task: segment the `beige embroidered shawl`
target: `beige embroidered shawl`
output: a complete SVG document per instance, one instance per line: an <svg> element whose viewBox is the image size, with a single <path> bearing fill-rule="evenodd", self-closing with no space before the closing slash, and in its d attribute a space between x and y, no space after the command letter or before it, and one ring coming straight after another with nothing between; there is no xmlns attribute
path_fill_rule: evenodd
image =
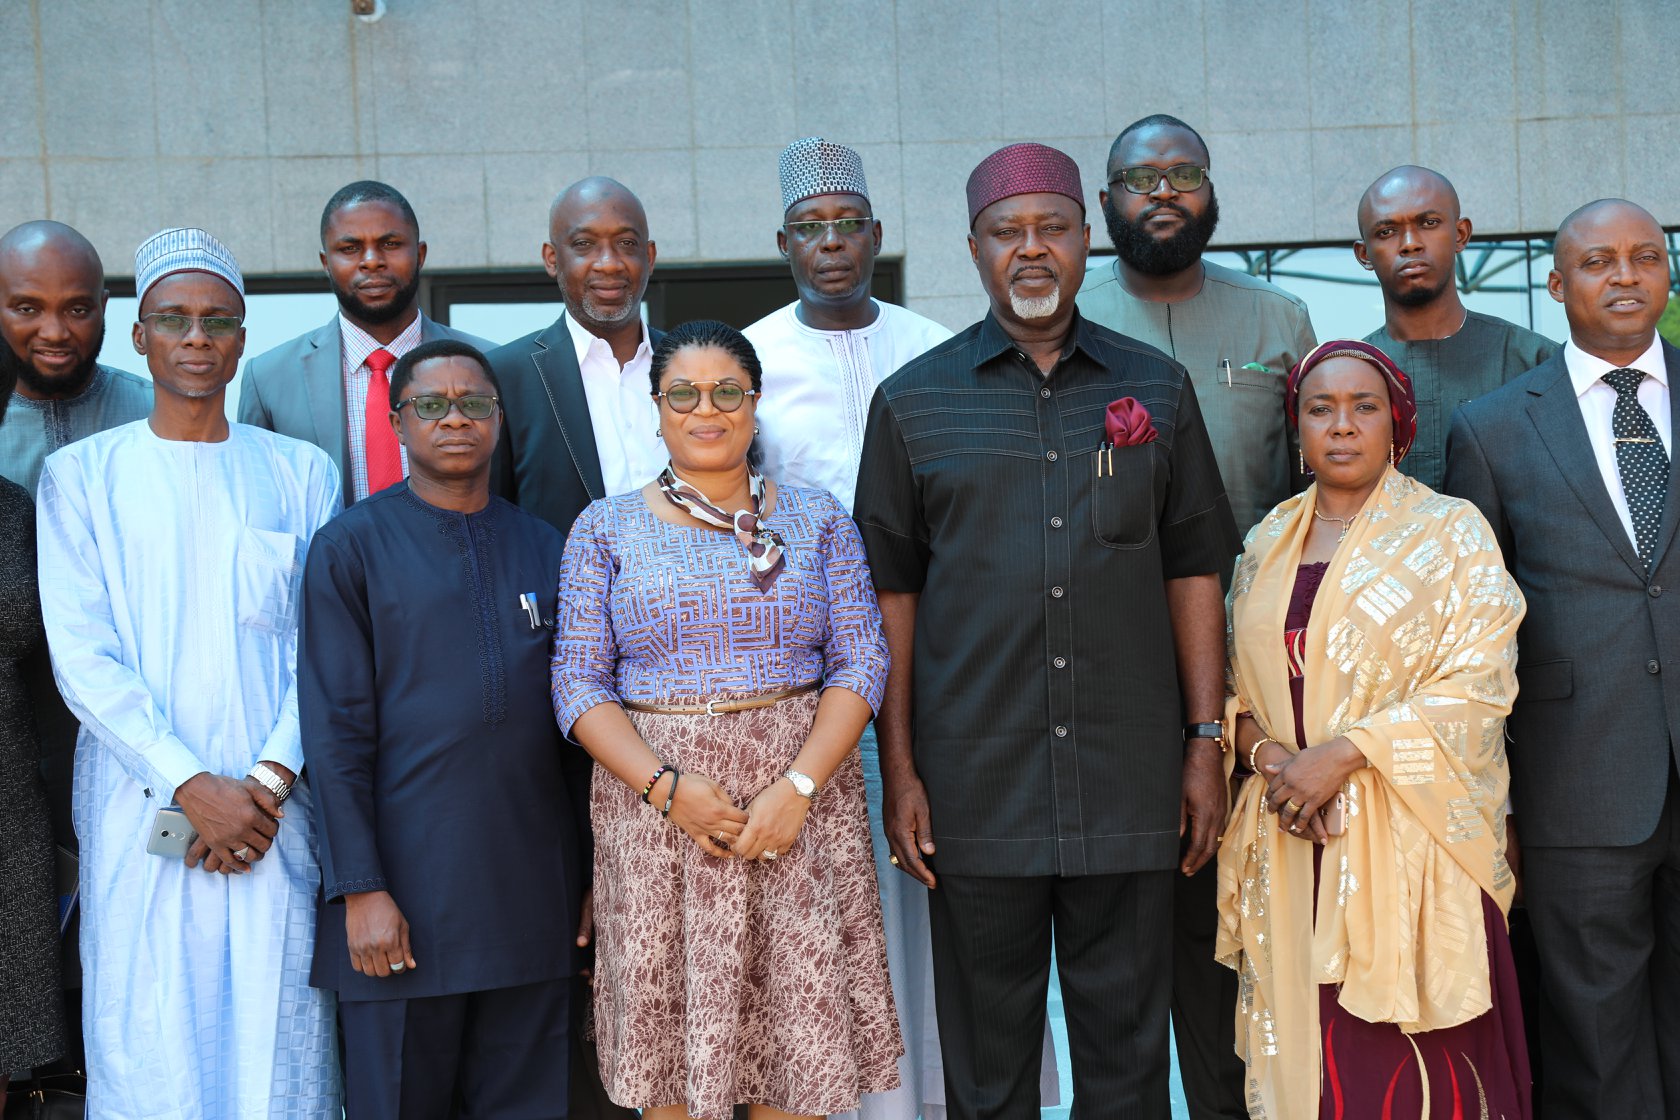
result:
<svg viewBox="0 0 1680 1120"><path fill-rule="evenodd" d="M1492 1006L1480 892L1508 911L1514 882L1504 856L1504 812L1508 779L1503 730L1515 691L1515 637L1525 606L1488 525L1471 504L1438 494L1390 468L1337 549L1317 594L1306 637L1303 723L1309 747L1346 735L1370 761L1348 781L1348 830L1326 846L1317 898L1313 899L1312 843L1280 831L1263 802L1267 783L1253 776L1240 789L1219 855L1219 960L1239 971L1238 1050L1247 1063L1250 1116L1284 1120L1317 1116L1321 1080L1317 985L1339 982L1341 1006L1368 1022L1394 1022L1410 1034L1467 1022ZM1272 737L1296 751L1283 627L1316 496L1316 486L1281 504L1251 532L1228 598L1230 665L1227 734L1238 712L1252 712Z"/></svg>

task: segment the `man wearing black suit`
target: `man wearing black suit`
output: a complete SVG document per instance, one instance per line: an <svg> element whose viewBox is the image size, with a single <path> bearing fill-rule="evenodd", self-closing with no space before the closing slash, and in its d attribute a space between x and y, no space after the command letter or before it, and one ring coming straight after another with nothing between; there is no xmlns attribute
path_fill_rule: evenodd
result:
<svg viewBox="0 0 1680 1120"><path fill-rule="evenodd" d="M552 325L491 352L490 357L506 396L507 425L497 482L498 493L567 534L575 517L591 500L636 489L655 477L666 461L649 376L652 350L661 336L642 322L642 302L657 253L642 204L625 186L609 178L592 177L571 185L556 198L550 210L548 240L541 247L545 268L558 282L566 309Z"/></svg>
<svg viewBox="0 0 1680 1120"><path fill-rule="evenodd" d="M341 310L328 323L251 359L245 366L237 420L315 444L330 454L343 480L345 507L405 477L406 457L389 426L385 395L390 365L421 343L450 338L486 350L490 343L435 322L420 311L417 296L427 248L407 198L385 183L363 180L345 185L328 200L322 215L320 260Z"/></svg>
<svg viewBox="0 0 1680 1120"><path fill-rule="evenodd" d="M1591 203L1568 216L1558 231L1548 289L1566 310L1572 336L1564 349L1521 377L1459 408L1449 436L1444 489L1478 504L1499 537L1506 563L1528 600L1520 635L1519 692L1508 724L1514 810L1523 845L1520 869L1540 955L1546 1007L1542 1039L1547 1119L1671 1117L1680 1113L1680 783L1674 764L1680 725L1680 653L1680 472L1671 470L1680 353L1654 331L1670 293L1665 236L1653 216L1632 203L1611 199Z"/></svg>
<svg viewBox="0 0 1680 1120"><path fill-rule="evenodd" d="M657 253L642 203L625 186L609 178L591 177L565 188L550 206L548 240L541 246L545 270L558 281L565 309L552 325L490 352L488 356L499 382L505 420L495 479L496 493L567 534L579 513L592 500L638 488L656 476L666 461L649 374L653 348L663 336L643 323L642 302ZM573 1120L632 1117L635 1113L612 1104L602 1089L592 1044L585 1043L582 1019L573 1015L570 1105ZM574 989L574 1011L587 1007L588 987L581 983ZM588 902L578 947L587 947ZM554 588L548 587L546 604L552 609Z"/></svg>

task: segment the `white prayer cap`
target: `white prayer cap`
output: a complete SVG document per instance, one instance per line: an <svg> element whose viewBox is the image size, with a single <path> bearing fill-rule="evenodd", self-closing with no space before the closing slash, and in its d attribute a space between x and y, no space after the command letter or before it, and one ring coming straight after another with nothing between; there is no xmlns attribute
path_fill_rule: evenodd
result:
<svg viewBox="0 0 1680 1120"><path fill-rule="evenodd" d="M780 154L779 167L784 213L798 202L818 195L844 193L860 195L868 200L868 192L861 157L851 148L816 137L808 137L793 142Z"/></svg>
<svg viewBox="0 0 1680 1120"><path fill-rule="evenodd" d="M198 271L218 276L231 285L243 300L244 292L241 272L232 254L223 243L204 230L197 228L176 228L160 232L146 241L135 252L135 280L138 299L143 300L150 287L166 276L181 272Z"/></svg>

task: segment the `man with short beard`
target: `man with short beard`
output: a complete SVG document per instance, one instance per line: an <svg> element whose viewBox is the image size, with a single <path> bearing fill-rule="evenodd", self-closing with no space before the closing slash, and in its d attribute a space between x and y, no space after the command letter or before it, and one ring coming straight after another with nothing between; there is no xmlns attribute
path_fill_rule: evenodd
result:
<svg viewBox="0 0 1680 1120"><path fill-rule="evenodd" d="M239 421L313 443L329 453L342 476L346 506L407 477L406 457L388 421L388 371L398 358L422 343L446 337L488 350L487 341L437 323L419 311L417 297L426 250L414 211L402 193L379 181L357 181L344 186L330 198L322 213L320 260L341 311L328 323L250 360L245 367L238 412Z"/></svg>
<svg viewBox="0 0 1680 1120"><path fill-rule="evenodd" d="M936 1002L950 1120L1035 1115L1052 938L1065 1006L1080 1116L1166 1116L1173 879L1208 862L1227 809L1219 718L1224 706L1224 623L1219 574L1232 568L1239 541L1190 379L1165 354L1085 319L1072 299L1084 274L1090 234L1076 164L1062 151L1020 143L989 155L968 178L969 247L990 306L984 319L902 366L874 394L861 456L855 509L879 598L892 664L878 718L885 830L894 865L928 887Z"/></svg>
<svg viewBox="0 0 1680 1120"><path fill-rule="evenodd" d="M1117 256L1090 266L1077 299L1082 312L1095 321L1152 345L1182 363L1195 387L1239 532L1245 532L1301 484L1282 401L1287 371L1316 344L1307 309L1300 298L1260 279L1202 259L1218 222L1218 209L1207 147L1198 133L1179 119L1158 113L1132 123L1113 141L1107 166L1108 189L1098 194ZM1234 1055L1235 975L1214 960L1216 869L1176 882L1173 1023L1182 1079L1192 1118L1244 1118L1243 1065Z"/></svg>
<svg viewBox="0 0 1680 1120"><path fill-rule="evenodd" d="M97 362L104 338L107 292L101 260L92 244L76 229L51 220L22 223L0 239L0 384L15 378L16 384L0 432L0 474L34 495L45 458L60 448L103 431L146 418L152 409L152 384L141 376ZM75 853L78 843L71 817L74 751L78 725L59 696L44 649L24 662L31 712L40 740L40 766L48 796L56 844ZM64 983L73 989L80 983L73 928L64 962ZM79 1055L79 1034L71 1032L71 1057Z"/></svg>
<svg viewBox="0 0 1680 1120"><path fill-rule="evenodd" d="M1352 250L1363 267L1374 272L1383 292L1386 324L1363 339L1385 351L1412 380L1418 408L1418 436L1405 460L1404 471L1435 490L1442 485L1446 439L1454 410L1548 359L1558 347L1553 341L1510 322L1465 308L1455 282L1455 262L1472 235L1472 222L1461 214L1459 198L1452 184L1437 171L1410 165L1393 168L1371 183L1358 206L1359 237Z"/></svg>
<svg viewBox="0 0 1680 1120"><path fill-rule="evenodd" d="M146 417L152 406L152 385L141 377L97 362L104 338L104 313L108 296L100 257L84 236L65 224L46 220L23 223L0 237L0 360L7 381L15 375L16 389L4 425L0 427L0 474L34 494L44 458L53 451L92 434Z"/></svg>
<svg viewBox="0 0 1680 1120"><path fill-rule="evenodd" d="M570 185L553 200L548 217L548 236L541 249L545 269L559 286L565 310L552 324L487 354L503 388L506 423L495 485L498 494L568 534L574 519L591 500L635 490L653 479L668 462L649 379L652 351L663 335L643 323L643 298L658 254L641 201L625 185L607 177L589 177Z"/></svg>

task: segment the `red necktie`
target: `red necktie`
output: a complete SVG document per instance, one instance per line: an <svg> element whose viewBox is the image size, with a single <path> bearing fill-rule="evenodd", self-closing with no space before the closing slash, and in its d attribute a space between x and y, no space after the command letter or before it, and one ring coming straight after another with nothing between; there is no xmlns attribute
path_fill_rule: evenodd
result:
<svg viewBox="0 0 1680 1120"><path fill-rule="evenodd" d="M365 360L370 372L366 401L365 452L369 494L378 492L402 480L404 476L398 439L390 424L389 385L387 370L396 360L396 356L381 347L371 352Z"/></svg>

